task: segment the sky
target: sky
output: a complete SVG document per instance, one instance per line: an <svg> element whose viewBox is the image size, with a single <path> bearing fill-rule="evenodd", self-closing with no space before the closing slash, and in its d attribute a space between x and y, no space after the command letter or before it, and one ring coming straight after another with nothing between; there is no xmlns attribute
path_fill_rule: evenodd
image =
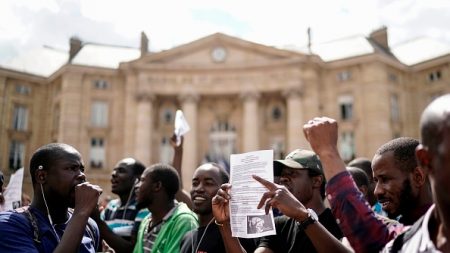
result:
<svg viewBox="0 0 450 253"><path fill-rule="evenodd" d="M281 48L292 47L304 47L307 43L307 28L311 27L312 43L320 43L355 35L369 36L370 32L387 25L390 45L394 45L421 37L430 37L442 42L450 44L450 0L258 0L125 0L0 0L0 63L5 62L28 50L45 45L64 50L68 50L70 37L75 36L86 42L135 47L139 47L141 31L145 31L150 40L150 51L157 51L168 49L219 32L254 42Z"/></svg>

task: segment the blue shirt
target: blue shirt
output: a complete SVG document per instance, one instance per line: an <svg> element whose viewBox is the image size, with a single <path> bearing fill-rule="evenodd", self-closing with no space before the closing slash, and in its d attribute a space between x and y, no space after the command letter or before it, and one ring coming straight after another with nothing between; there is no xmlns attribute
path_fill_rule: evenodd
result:
<svg viewBox="0 0 450 253"><path fill-rule="evenodd" d="M53 252L59 242L53 230L46 215L45 215L35 208L29 208L30 212L34 215L39 232L40 244L34 241L33 227L26 213L20 213L13 211L0 212L0 252L4 253L9 252ZM86 227L78 252L96 252L96 245L99 245L99 230L97 224L91 219L89 219L89 223ZM55 225L55 230L58 234L59 238L61 238L68 223ZM70 211L69 214L71 218Z"/></svg>

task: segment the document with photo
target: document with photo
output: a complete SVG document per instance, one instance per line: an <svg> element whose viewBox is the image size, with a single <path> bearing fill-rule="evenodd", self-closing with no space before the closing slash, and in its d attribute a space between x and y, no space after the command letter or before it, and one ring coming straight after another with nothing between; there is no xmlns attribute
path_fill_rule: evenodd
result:
<svg viewBox="0 0 450 253"><path fill-rule="evenodd" d="M273 183L273 150L262 150L240 154L232 154L230 157L230 182L232 186L230 193L231 197L230 204L230 220L232 236L246 238L254 238L263 236L276 234L272 209L266 216L264 208L256 209L263 194L268 190L251 176L256 175Z"/></svg>

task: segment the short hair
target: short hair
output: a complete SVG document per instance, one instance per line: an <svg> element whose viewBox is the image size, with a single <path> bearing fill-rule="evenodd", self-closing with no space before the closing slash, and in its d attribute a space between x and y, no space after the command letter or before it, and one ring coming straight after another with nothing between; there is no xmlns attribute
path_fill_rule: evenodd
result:
<svg viewBox="0 0 450 253"><path fill-rule="evenodd" d="M410 173L417 167L417 163L415 155L415 148L419 145L419 141L413 138L407 137L401 137L392 140L388 142L383 145L376 151L375 155L382 155L388 152L393 152L394 157L396 166L402 170L402 171Z"/></svg>
<svg viewBox="0 0 450 253"><path fill-rule="evenodd" d="M155 182L161 182L162 185L166 192L169 197L169 198L174 199L175 195L178 191L180 187L180 182L179 175L175 168L170 165L166 164L159 163L151 166L149 168L151 175L152 181Z"/></svg>
<svg viewBox="0 0 450 253"><path fill-rule="evenodd" d="M354 167L362 169L367 175L368 179L370 183L373 181L373 172L371 164L371 160L367 158L363 157L358 157L349 162L348 165L350 167Z"/></svg>
<svg viewBox="0 0 450 253"><path fill-rule="evenodd" d="M361 169L357 167L353 167L349 166L350 167L346 167L346 169L351 175L353 179L358 187L364 186L368 187L369 185L369 180L367 174Z"/></svg>
<svg viewBox="0 0 450 253"><path fill-rule="evenodd" d="M222 181L221 182L222 184L230 182L229 181L229 174L223 167L216 163L212 162L209 162L204 164L205 165L210 164L212 166L218 168L220 175Z"/></svg>
<svg viewBox="0 0 450 253"><path fill-rule="evenodd" d="M132 169L134 175L139 177L139 175L140 177L145 169L145 166L139 161L135 159L135 162L130 166Z"/></svg>
<svg viewBox="0 0 450 253"><path fill-rule="evenodd" d="M67 144L63 143L51 143L40 147L33 154L30 161L30 173L33 185L36 183L35 175L35 171L41 166L45 170L52 166L54 161L58 160L63 158L63 154L67 153L67 148L74 149L73 147Z"/></svg>

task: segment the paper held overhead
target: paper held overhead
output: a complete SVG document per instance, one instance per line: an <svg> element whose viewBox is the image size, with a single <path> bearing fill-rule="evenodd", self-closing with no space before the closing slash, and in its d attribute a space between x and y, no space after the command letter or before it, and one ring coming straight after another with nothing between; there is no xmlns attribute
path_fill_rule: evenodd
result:
<svg viewBox="0 0 450 253"><path fill-rule="evenodd" d="M21 206L22 189L22 185L24 172L24 168L19 168L15 173L11 175L9 183L4 192L4 194L5 202L3 207L0 207L0 209L9 210L17 208Z"/></svg>
<svg viewBox="0 0 450 253"><path fill-rule="evenodd" d="M175 118L174 129L174 133L176 136L176 145L179 146L181 142L181 136L184 136L190 129L189 125L185 118L183 113L181 110L177 110L176 113Z"/></svg>

